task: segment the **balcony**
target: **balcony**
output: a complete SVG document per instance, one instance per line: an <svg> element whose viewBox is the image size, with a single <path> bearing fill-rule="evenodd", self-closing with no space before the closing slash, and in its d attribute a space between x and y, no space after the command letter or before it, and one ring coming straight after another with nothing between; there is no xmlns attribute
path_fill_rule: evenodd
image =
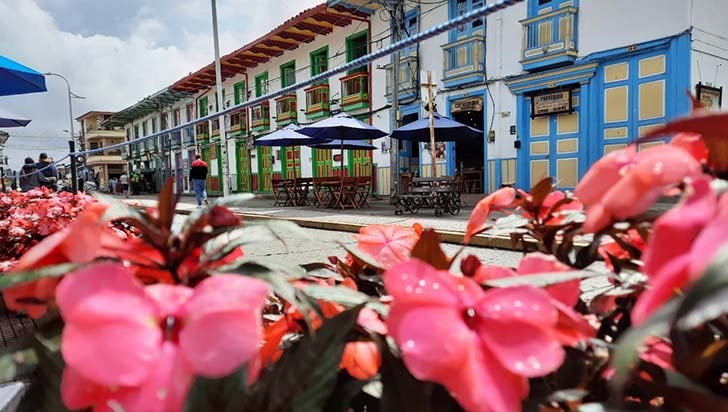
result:
<svg viewBox="0 0 728 412"><path fill-rule="evenodd" d="M414 98L418 95L419 86L418 75L419 72L418 59L416 54L401 58L400 62L399 79L399 100L408 100ZM390 64L384 67L387 71L386 84L386 96L389 103L392 99L393 83L393 64Z"/></svg>
<svg viewBox="0 0 728 412"><path fill-rule="evenodd" d="M194 128L190 126L182 130L183 136L183 144L185 147L194 146L195 144Z"/></svg>
<svg viewBox="0 0 728 412"><path fill-rule="evenodd" d="M139 158L141 154L140 145L142 144L138 143L135 143L130 145L131 149L131 158Z"/></svg>
<svg viewBox="0 0 728 412"><path fill-rule="evenodd" d="M254 132L260 132L269 130L270 126L270 111L269 102L267 101L252 107L251 112L251 130Z"/></svg>
<svg viewBox="0 0 728 412"><path fill-rule="evenodd" d="M485 67L485 38L481 35L475 35L470 37L446 44L442 46L444 63L443 77L443 81L445 88L455 87L467 84L476 83L481 83L486 80Z"/></svg>
<svg viewBox="0 0 728 412"><path fill-rule="evenodd" d="M220 136L220 126L219 119L216 119L212 120L212 129L211 140L219 140Z"/></svg>
<svg viewBox="0 0 728 412"><path fill-rule="evenodd" d="M231 114L230 117L230 136L247 136L247 109L242 110Z"/></svg>
<svg viewBox="0 0 728 412"><path fill-rule="evenodd" d="M576 34L577 30L577 7L564 7L554 11L521 21L523 28L522 51L522 63L524 70L531 71L574 63L578 53Z"/></svg>
<svg viewBox="0 0 728 412"><path fill-rule="evenodd" d="M275 99L276 105L276 123L278 128L297 121L297 102L295 93L279 97Z"/></svg>
<svg viewBox="0 0 728 412"><path fill-rule="evenodd" d="M196 125L196 139L199 141L207 141L209 138L209 127L207 122L203 122L205 123L200 123Z"/></svg>
<svg viewBox="0 0 728 412"><path fill-rule="evenodd" d="M316 119L328 117L330 110L330 103L329 98L330 94L329 85L326 83L315 85L304 90L306 94L306 112L305 112L307 119Z"/></svg>
<svg viewBox="0 0 728 412"><path fill-rule="evenodd" d="M369 91L369 72L357 72L355 73L340 79L342 88L342 95L341 106L344 111L348 111L367 108L369 107L370 100Z"/></svg>
<svg viewBox="0 0 728 412"><path fill-rule="evenodd" d="M171 149L179 149L181 146L182 142L181 135L181 131L178 130L171 133Z"/></svg>

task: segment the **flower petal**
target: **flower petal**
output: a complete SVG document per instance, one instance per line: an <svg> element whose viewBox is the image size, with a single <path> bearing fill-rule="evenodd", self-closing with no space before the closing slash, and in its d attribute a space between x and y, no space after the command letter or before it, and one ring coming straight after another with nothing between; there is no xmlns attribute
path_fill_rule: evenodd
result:
<svg viewBox="0 0 728 412"><path fill-rule="evenodd" d="M438 271L428 264L417 259L413 259L407 262L396 265L385 272L383 277L386 290L395 300L402 302L466 307L478 301L482 295L483 291L472 279L454 275L446 271Z"/></svg>
<svg viewBox="0 0 728 412"><path fill-rule="evenodd" d="M359 234L353 236L357 243L358 248L373 258L386 269L397 263L402 262L409 258L411 252L420 237L416 230L412 228L408 228L395 225L371 225L361 228Z"/></svg>
<svg viewBox="0 0 728 412"><path fill-rule="evenodd" d="M471 214L467 226L464 241L466 245L474 235L486 229L488 216L492 210L509 207L513 204L516 198L516 190L507 186L487 196L478 203Z"/></svg>
<svg viewBox="0 0 728 412"><path fill-rule="evenodd" d="M558 315L556 310L551 303L550 296L543 290L528 286L516 286L499 289L488 290L474 309L478 317L506 322L511 321L519 321L541 327L553 327L556 323Z"/></svg>
<svg viewBox="0 0 728 412"><path fill-rule="evenodd" d="M268 292L268 286L261 281L248 277L233 275L217 275L206 279L197 286L194 293L185 306L186 312L185 324L180 333L180 346L184 356L194 371L208 377L220 377L228 374L256 355L261 338L261 310Z"/></svg>
<svg viewBox="0 0 728 412"><path fill-rule="evenodd" d="M659 272L650 278L650 287L642 292L633 309L631 315L631 319L633 324L637 325L643 322L655 311L665 303L676 293L685 287L689 281L689 274L690 256L686 254L677 257L663 266Z"/></svg>
<svg viewBox="0 0 728 412"><path fill-rule="evenodd" d="M174 285L156 284L145 288L146 293L157 303L160 311L160 318L165 318L169 316L180 317L184 317L184 305L194 293L193 289L184 286Z"/></svg>
<svg viewBox="0 0 728 412"><path fill-rule="evenodd" d="M361 380L369 379L376 375L379 369L381 362L381 357L379 351L375 342L367 341L359 341L355 342L350 342L346 344L342 357L340 368L345 369L353 378Z"/></svg>

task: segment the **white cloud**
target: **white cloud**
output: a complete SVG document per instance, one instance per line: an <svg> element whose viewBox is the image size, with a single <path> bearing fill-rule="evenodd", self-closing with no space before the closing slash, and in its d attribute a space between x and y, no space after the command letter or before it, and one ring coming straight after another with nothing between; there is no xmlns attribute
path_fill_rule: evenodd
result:
<svg viewBox="0 0 728 412"><path fill-rule="evenodd" d="M54 15L40 7L37 0L0 0L0 53L42 72L55 72L65 75L74 92L87 98L73 101L75 117L89 110L119 110L164 87L210 62L213 55L209 1L199 0L184 2L155 1L142 6L133 1L128 4L139 9L128 13L135 20L118 22L107 14L95 11L82 19L109 19L110 24L128 24L132 28L127 36L95 34L84 28L71 32L62 30L57 23L63 11L54 11ZM0 107L32 118L33 122L26 128L6 130L12 134L9 146L29 150L28 155L35 157L45 143L29 147L37 136L57 138L63 148L69 136L62 131L69 126L66 87L61 78L47 77L48 93L0 97ZM218 10L221 52L226 53L261 35L306 8L318 4L324 0L218 0ZM79 7L68 12L81 13L87 9ZM11 159L11 164L18 165L21 159Z"/></svg>

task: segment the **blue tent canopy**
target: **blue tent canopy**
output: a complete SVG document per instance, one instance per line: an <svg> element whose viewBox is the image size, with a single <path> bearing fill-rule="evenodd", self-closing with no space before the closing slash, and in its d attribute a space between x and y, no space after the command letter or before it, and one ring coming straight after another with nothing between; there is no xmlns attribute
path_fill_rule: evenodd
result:
<svg viewBox="0 0 728 412"><path fill-rule="evenodd" d="M0 108L0 127L24 127L31 122L31 120L15 114L8 112L4 111Z"/></svg>
<svg viewBox="0 0 728 412"><path fill-rule="evenodd" d="M46 92L45 78L43 74L14 61L4 56L0 55L0 96L5 95L11 95L41 92Z"/></svg>

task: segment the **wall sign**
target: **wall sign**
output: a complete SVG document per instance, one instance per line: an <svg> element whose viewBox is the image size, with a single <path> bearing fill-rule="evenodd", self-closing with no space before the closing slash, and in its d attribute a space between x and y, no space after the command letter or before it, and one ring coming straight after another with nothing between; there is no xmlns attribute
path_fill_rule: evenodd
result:
<svg viewBox="0 0 728 412"><path fill-rule="evenodd" d="M703 104L706 109L720 109L722 105L722 87L718 88L706 86L699 82L696 86L696 91L697 99Z"/></svg>
<svg viewBox="0 0 728 412"><path fill-rule="evenodd" d="M531 101L531 118L542 116L547 116L552 114L567 113L573 113L572 96L572 89L565 89L567 90L550 91L533 95Z"/></svg>
<svg viewBox="0 0 728 412"><path fill-rule="evenodd" d="M483 99L480 97L474 98L464 99L453 101L450 112L453 113L468 111L483 111Z"/></svg>

